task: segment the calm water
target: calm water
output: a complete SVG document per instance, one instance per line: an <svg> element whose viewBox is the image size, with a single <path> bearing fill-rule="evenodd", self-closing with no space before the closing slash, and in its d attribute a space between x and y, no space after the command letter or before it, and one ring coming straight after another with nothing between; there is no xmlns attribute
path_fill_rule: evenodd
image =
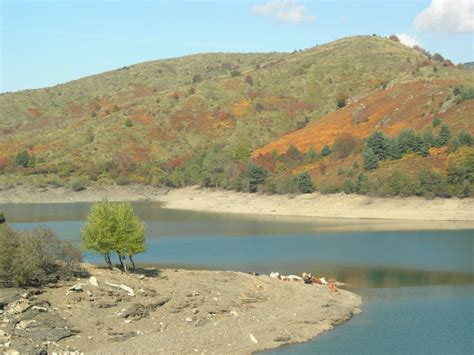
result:
<svg viewBox="0 0 474 355"><path fill-rule="evenodd" d="M299 274L304 271L339 279L364 298L363 313L346 323L308 343L281 348L270 353L305 354L472 354L474 350L473 334L474 310L474 274L473 270L474 230L440 231L422 231L415 225L412 231L378 231L381 222L346 220L342 221L270 217L260 218L247 216L223 215L164 210L154 203L137 203L134 208L146 223L148 252L135 258L139 263L192 268L227 269L265 273L272 271ZM29 228L39 225L53 229L64 239L78 241L81 227L90 205L85 203L68 204L44 204L0 205L0 210L4 210L9 221L17 228ZM86 260L101 263L101 258L87 253ZM402 222L397 222L390 227L397 229Z"/></svg>

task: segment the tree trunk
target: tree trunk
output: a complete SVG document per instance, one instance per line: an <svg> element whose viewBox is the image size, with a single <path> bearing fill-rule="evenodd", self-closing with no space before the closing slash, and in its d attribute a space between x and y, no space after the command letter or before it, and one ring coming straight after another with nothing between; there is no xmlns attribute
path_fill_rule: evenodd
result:
<svg viewBox="0 0 474 355"><path fill-rule="evenodd" d="M104 253L104 258L107 265L111 270L113 268L112 263L110 258L110 254L108 253Z"/></svg>
<svg viewBox="0 0 474 355"><path fill-rule="evenodd" d="M129 254L129 258L132 264L132 270L135 270L136 268L134 261L131 254L130 256Z"/></svg>
<svg viewBox="0 0 474 355"><path fill-rule="evenodd" d="M124 256L122 257L124 261L125 261L123 265L125 273L128 273L128 265L126 261L126 257Z"/></svg>
<svg viewBox="0 0 474 355"><path fill-rule="evenodd" d="M121 265L122 270L125 270L124 265L122 260L122 256L118 253L117 253L119 260L119 261Z"/></svg>

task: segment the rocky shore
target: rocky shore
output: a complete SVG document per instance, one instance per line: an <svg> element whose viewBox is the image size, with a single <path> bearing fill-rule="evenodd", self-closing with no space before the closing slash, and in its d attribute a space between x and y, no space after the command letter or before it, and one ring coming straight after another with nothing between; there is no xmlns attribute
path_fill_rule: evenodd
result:
<svg viewBox="0 0 474 355"><path fill-rule="evenodd" d="M67 351L71 354L76 353L180 353L225 353L229 352L250 353L287 344L306 341L342 322L347 320L360 311L361 297L341 289L334 293L325 285L312 285L297 281L284 281L264 275L259 276L229 271L205 271L142 269L139 273L127 274L86 264L84 277L41 289L0 289L0 351L11 353L39 353L46 350L50 354Z"/></svg>

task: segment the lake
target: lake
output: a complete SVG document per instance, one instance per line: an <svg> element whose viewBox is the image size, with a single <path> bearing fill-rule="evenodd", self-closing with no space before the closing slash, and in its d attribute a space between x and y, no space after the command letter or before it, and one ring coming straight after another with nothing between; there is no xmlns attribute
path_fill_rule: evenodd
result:
<svg viewBox="0 0 474 355"><path fill-rule="evenodd" d="M300 274L304 271L320 276L333 277L348 284L349 289L364 296L363 312L348 322L310 342L281 348L265 353L284 354L471 354L474 348L474 274L473 270L474 230L423 230L422 224L413 224L412 230L404 230L407 222L399 221L387 223L384 227L392 230L381 231L381 221L339 220L216 214L166 210L156 203L140 202L133 205L147 227L147 252L135 258L137 263L168 267L220 269L266 273L277 271L284 274ZM62 239L79 241L80 230L90 207L88 203L64 204L10 204L0 205L10 223L16 228L30 228L40 225L55 230ZM86 261L102 262L101 257L86 253Z"/></svg>

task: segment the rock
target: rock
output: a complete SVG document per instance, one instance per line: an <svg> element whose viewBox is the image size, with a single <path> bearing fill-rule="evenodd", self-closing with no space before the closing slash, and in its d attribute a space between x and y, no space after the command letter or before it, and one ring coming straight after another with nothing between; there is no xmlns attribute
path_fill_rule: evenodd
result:
<svg viewBox="0 0 474 355"><path fill-rule="evenodd" d="M141 319L149 316L149 312L144 305L143 305L139 303L135 303L128 309L123 312L120 313L120 317L125 318L129 318L135 320L139 320Z"/></svg>
<svg viewBox="0 0 474 355"><path fill-rule="evenodd" d="M94 301L93 293L89 290L87 290L87 294L89 299L89 301Z"/></svg>
<svg viewBox="0 0 474 355"><path fill-rule="evenodd" d="M193 310L192 308L192 313L195 314L196 314L200 311L196 308L194 308Z"/></svg>
<svg viewBox="0 0 474 355"><path fill-rule="evenodd" d="M256 344L258 343L258 342L254 335L253 335L249 333L249 337L252 342Z"/></svg>
<svg viewBox="0 0 474 355"><path fill-rule="evenodd" d="M95 287L98 287L99 286L97 278L95 276L91 276L89 279L89 284Z"/></svg>
<svg viewBox="0 0 474 355"><path fill-rule="evenodd" d="M7 313L12 314L20 314L28 310L31 306L31 305L28 300L22 298L22 299L19 300L12 303L9 308L7 312Z"/></svg>
<svg viewBox="0 0 474 355"><path fill-rule="evenodd" d="M72 286L68 289L68 291L79 292L83 292L83 289L81 285L80 284L76 284Z"/></svg>
<svg viewBox="0 0 474 355"><path fill-rule="evenodd" d="M280 278L280 274L277 272L271 272L270 275L271 278L275 278L279 279Z"/></svg>
<svg viewBox="0 0 474 355"><path fill-rule="evenodd" d="M105 284L112 287L119 288L125 291L128 295L132 297L136 295L135 294L134 290L130 287L126 285L122 284L118 285L119 284L115 284L108 282L105 283Z"/></svg>
<svg viewBox="0 0 474 355"><path fill-rule="evenodd" d="M194 319L190 317L186 317L185 320L187 322L192 322L193 320Z"/></svg>
<svg viewBox="0 0 474 355"><path fill-rule="evenodd" d="M274 338L273 341L278 342L287 342L291 340L291 337L287 336L281 336Z"/></svg>
<svg viewBox="0 0 474 355"><path fill-rule="evenodd" d="M118 305L118 303L113 301L100 301L97 305L98 308L110 308L114 307Z"/></svg>
<svg viewBox="0 0 474 355"><path fill-rule="evenodd" d="M108 333L110 342L111 341L116 342L124 341L135 336L135 332L131 331L129 332L112 332Z"/></svg>
<svg viewBox="0 0 474 355"><path fill-rule="evenodd" d="M47 308L46 307L38 306L32 306L31 309L34 310L41 312L47 312Z"/></svg>
<svg viewBox="0 0 474 355"><path fill-rule="evenodd" d="M36 323L36 320L23 320L16 324L15 328L18 330L25 330L31 326L32 325Z"/></svg>
<svg viewBox="0 0 474 355"><path fill-rule="evenodd" d="M145 275L141 274L141 276L140 274L138 278L141 280L143 280L145 277Z"/></svg>
<svg viewBox="0 0 474 355"><path fill-rule="evenodd" d="M146 306L147 310L148 310L151 312L155 311L158 308L162 306L171 300L170 299L169 297L168 297L166 297L161 299L156 302L147 304Z"/></svg>

